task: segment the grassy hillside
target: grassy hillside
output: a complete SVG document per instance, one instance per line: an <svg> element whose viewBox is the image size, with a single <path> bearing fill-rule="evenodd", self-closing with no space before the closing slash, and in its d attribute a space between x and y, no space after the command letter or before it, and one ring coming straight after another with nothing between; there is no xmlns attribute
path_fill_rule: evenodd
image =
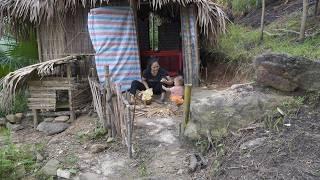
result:
<svg viewBox="0 0 320 180"><path fill-rule="evenodd" d="M228 33L219 39L218 47L210 51L216 53L223 54L228 61L251 61L254 56L269 51L281 53L286 53L297 56L301 56L316 60L320 60L320 17L316 17L312 16L313 10L314 9L310 8L306 31L307 37L303 43L297 41L300 26L301 12L296 11L277 19L266 26L266 32L264 36L265 37L263 42L259 42L260 33L258 29L246 26L234 24L229 24Z"/></svg>

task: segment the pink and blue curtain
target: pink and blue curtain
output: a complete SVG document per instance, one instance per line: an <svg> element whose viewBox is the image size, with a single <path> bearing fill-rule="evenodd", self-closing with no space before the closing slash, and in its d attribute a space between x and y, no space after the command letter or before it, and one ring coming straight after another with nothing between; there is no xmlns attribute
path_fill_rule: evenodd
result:
<svg viewBox="0 0 320 180"><path fill-rule="evenodd" d="M104 69L105 65L109 65L109 68L112 82L120 85L122 91L128 90L132 81L141 79L141 73L136 29L133 12L130 7L102 7L100 8L96 8L91 10L88 16L88 28L91 40L96 53L95 54L95 60L97 72L100 83L104 83L105 79L104 75L105 71Z"/></svg>

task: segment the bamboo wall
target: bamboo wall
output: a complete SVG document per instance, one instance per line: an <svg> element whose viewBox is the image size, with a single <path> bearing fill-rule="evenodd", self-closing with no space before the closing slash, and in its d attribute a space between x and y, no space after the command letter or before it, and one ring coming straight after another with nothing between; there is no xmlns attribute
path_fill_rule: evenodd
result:
<svg viewBox="0 0 320 180"><path fill-rule="evenodd" d="M90 55L94 54L94 50L90 39L87 27L87 23L88 9L78 8L74 13L68 12L66 16L59 15L55 16L52 21L43 23L39 25L38 30L38 35L39 53L40 61L45 61L49 60L63 57L69 55Z"/></svg>

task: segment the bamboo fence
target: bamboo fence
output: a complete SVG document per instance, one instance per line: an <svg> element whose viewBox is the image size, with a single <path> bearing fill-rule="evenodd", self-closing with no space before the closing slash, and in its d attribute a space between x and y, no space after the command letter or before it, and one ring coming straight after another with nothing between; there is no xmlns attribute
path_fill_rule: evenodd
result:
<svg viewBox="0 0 320 180"><path fill-rule="evenodd" d="M110 80L109 72L109 68L107 65L105 68L105 74L106 80L103 86L97 81L97 78L92 77L88 77L89 82L93 98L94 107L97 113L99 118L99 122L108 132L109 136L114 138L118 136L122 138L122 143L126 145L128 149L128 154L131 159L132 157L132 139L133 127L135 111L135 105L130 105L127 99L128 95L120 92L121 87L117 84L113 84Z"/></svg>

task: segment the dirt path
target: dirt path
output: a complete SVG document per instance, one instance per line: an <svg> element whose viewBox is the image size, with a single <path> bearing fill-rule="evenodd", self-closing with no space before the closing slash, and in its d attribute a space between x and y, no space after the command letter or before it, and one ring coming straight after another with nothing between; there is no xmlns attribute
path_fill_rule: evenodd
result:
<svg viewBox="0 0 320 180"><path fill-rule="evenodd" d="M43 147L41 153L44 157L43 161L39 163L42 166L51 159L56 159L60 161L60 167L69 170L76 170L76 173L72 179L134 179L192 179L187 170L187 156L194 151L179 142L178 125L181 121L180 117L158 118L137 118L135 122L133 138L134 146L134 156L132 160L128 158L126 146L122 145L120 138L112 142L108 142L105 136L99 137L99 134L94 132L96 118L91 117L87 115L83 115L78 118L66 131L52 136L48 136L38 131L33 130L31 120L23 122L24 129L13 133L13 141L17 144L21 145L32 144ZM91 147L96 144L102 144L107 145L106 149L98 153L93 153Z"/></svg>

